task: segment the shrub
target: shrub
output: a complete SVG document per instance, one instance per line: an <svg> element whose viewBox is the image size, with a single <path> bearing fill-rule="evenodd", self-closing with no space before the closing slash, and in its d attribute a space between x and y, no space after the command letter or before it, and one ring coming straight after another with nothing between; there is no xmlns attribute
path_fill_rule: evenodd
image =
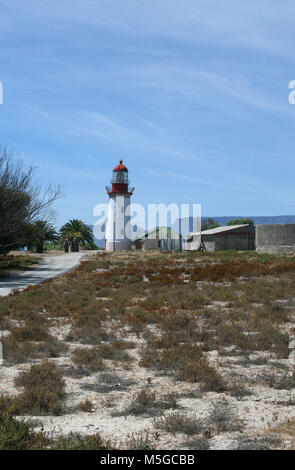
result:
<svg viewBox="0 0 295 470"><path fill-rule="evenodd" d="M134 395L130 405L126 410L124 414L132 414L137 415L147 413L153 414L158 412L159 410L164 409L175 408L177 405L177 401L175 395L170 393L159 397L156 396L156 393L147 389L143 388L138 393Z"/></svg>
<svg viewBox="0 0 295 470"><path fill-rule="evenodd" d="M230 395L238 399L239 400L244 397L247 396L251 395L252 393L250 390L246 389L242 383L238 382L234 382L229 385L228 386L228 391Z"/></svg>
<svg viewBox="0 0 295 470"><path fill-rule="evenodd" d="M32 341L45 341L48 335L47 327L40 321L38 317L36 317L27 322L25 326L14 328L12 329L11 334L17 342Z"/></svg>
<svg viewBox="0 0 295 470"><path fill-rule="evenodd" d="M280 375L276 374L277 375L273 374L266 375L263 377L266 384L270 387L275 389L290 390L295 388L295 377L294 375L290 375L286 372Z"/></svg>
<svg viewBox="0 0 295 470"><path fill-rule="evenodd" d="M16 385L24 387L23 393L18 397L18 401L21 411L27 413L35 415L45 415L49 414L58 415L62 413L63 405L63 401L65 397L65 384L58 368L54 363L45 362L36 365L32 365L29 371L23 372L15 379Z"/></svg>
<svg viewBox="0 0 295 470"><path fill-rule="evenodd" d="M269 437L265 437L249 438L245 437L241 437L237 440L236 445L233 450L270 450L279 446L282 445L282 441L280 439L276 438Z"/></svg>
<svg viewBox="0 0 295 470"><path fill-rule="evenodd" d="M90 370L94 372L101 370L103 370L104 366L103 361L101 357L100 351L96 348L87 349L79 348L74 351L72 355L72 360L78 367L82 367Z"/></svg>
<svg viewBox="0 0 295 470"><path fill-rule="evenodd" d="M52 442L50 448L53 450L111 450L114 448L109 441L104 440L99 434L92 435L88 436L79 436L81 435L71 433L68 437L60 437L56 440Z"/></svg>
<svg viewBox="0 0 295 470"><path fill-rule="evenodd" d="M267 320L271 322L278 322L276 323L287 322L289 319L289 313L287 308L283 305L279 303L273 303L269 305L266 305L262 308L257 309L256 313L256 317L259 319Z"/></svg>
<svg viewBox="0 0 295 470"><path fill-rule="evenodd" d="M242 349L248 349L250 344L248 336L244 334L243 328L239 325L233 323L231 324L225 324L223 319L223 323L219 324L217 328L215 333L216 337L216 346L230 347L234 345Z"/></svg>
<svg viewBox="0 0 295 470"><path fill-rule="evenodd" d="M189 417L184 414L177 412L175 412L167 416L154 419L153 424L156 429L163 430L172 434L181 433L189 435L198 434L203 431L204 426L202 421L195 417Z"/></svg>
<svg viewBox="0 0 295 470"><path fill-rule="evenodd" d="M61 353L66 351L67 347L60 341L48 333L44 326L37 323L36 325L32 320L26 327L13 328L10 335L9 335L2 339L5 358L9 363L22 363L32 359L48 357L58 357Z"/></svg>
<svg viewBox="0 0 295 470"><path fill-rule="evenodd" d="M85 412L92 412L93 408L93 403L89 400L88 399L79 403L78 408L79 410Z"/></svg>
<svg viewBox="0 0 295 470"><path fill-rule="evenodd" d="M160 351L155 350L155 346L157 343L156 339L155 342L151 341L147 346L141 349L141 358L140 365L146 367L153 367L157 369L162 369L166 371L175 370L179 369L182 365L191 360L197 360L201 357L202 351L200 347L194 345L188 344L173 344L168 347L164 348Z"/></svg>
<svg viewBox="0 0 295 470"><path fill-rule="evenodd" d="M161 360L162 352L158 351L149 345L145 346L140 347L140 360L139 365L142 367L153 369L159 369L160 362Z"/></svg>
<svg viewBox="0 0 295 470"><path fill-rule="evenodd" d="M266 351L275 352L279 358L287 358L289 354L288 348L289 342L289 337L287 333L283 333L279 331L271 326L268 325L258 333L254 339L254 346L257 351Z"/></svg>
<svg viewBox="0 0 295 470"><path fill-rule="evenodd" d="M222 401L218 401L216 402L212 402L211 405L208 418L208 423L212 425L216 430L218 432L223 432L232 431L240 429L240 423L237 418L233 408L228 402Z"/></svg>
<svg viewBox="0 0 295 470"><path fill-rule="evenodd" d="M80 342L83 344L100 344L101 341L109 338L106 332L101 326L101 320L97 315L93 314L83 314L74 320L74 325L67 336L66 341L75 341Z"/></svg>
<svg viewBox="0 0 295 470"><path fill-rule="evenodd" d="M36 433L33 431L29 423L22 420L17 420L12 416L17 410L17 406L14 399L2 395L0 398L0 450L20 450L41 449L48 445L49 441L42 432Z"/></svg>
<svg viewBox="0 0 295 470"><path fill-rule="evenodd" d="M189 327L193 328L196 326L193 317L187 313L180 312L182 313L177 313L164 316L161 323L162 323L162 329L170 331L174 333L174 331L180 329L186 329ZM183 306L185 309L185 304Z"/></svg>
<svg viewBox="0 0 295 470"><path fill-rule="evenodd" d="M153 443L156 437L148 430L146 431L142 431L134 433L128 436L124 442L124 447L128 450L151 450L155 449Z"/></svg>
<svg viewBox="0 0 295 470"><path fill-rule="evenodd" d="M22 363L26 362L30 359L34 359L38 357L40 348L38 344L33 343L29 341L19 342L12 333L11 335L5 337L1 340L3 344L3 350L4 356L6 361L11 364L18 363Z"/></svg>
<svg viewBox="0 0 295 470"><path fill-rule="evenodd" d="M181 443L181 449L196 450L209 450L210 446L208 439L204 437L200 437Z"/></svg>
<svg viewBox="0 0 295 470"><path fill-rule="evenodd" d="M102 345L98 347L98 350L102 358L120 361L128 362L132 360L131 356L129 354L126 350L130 347L134 347L134 344L123 341L114 341L110 343Z"/></svg>
<svg viewBox="0 0 295 470"><path fill-rule="evenodd" d="M63 353L67 351L67 346L61 341L57 339L53 336L52 335L48 335L48 336L44 342L44 343L40 344L39 349L40 353L43 357L52 358L56 358L58 357Z"/></svg>
<svg viewBox="0 0 295 470"><path fill-rule="evenodd" d="M209 365L207 361L203 358L194 361L193 360L183 363L176 373L176 378L180 380L191 382L200 382L201 390L205 392L210 391L221 392L226 391L227 388L222 377L216 370L213 366Z"/></svg>

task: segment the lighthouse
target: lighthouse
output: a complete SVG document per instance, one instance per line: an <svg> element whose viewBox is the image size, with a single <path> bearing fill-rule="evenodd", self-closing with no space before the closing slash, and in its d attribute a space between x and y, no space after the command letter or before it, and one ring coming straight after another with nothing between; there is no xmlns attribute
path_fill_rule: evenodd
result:
<svg viewBox="0 0 295 470"><path fill-rule="evenodd" d="M113 176L111 182L112 187L106 185L106 189L109 196L105 235L105 245L106 251L129 250L131 247L130 222L130 199L135 188L129 186L128 170L121 159L120 162L113 170Z"/></svg>

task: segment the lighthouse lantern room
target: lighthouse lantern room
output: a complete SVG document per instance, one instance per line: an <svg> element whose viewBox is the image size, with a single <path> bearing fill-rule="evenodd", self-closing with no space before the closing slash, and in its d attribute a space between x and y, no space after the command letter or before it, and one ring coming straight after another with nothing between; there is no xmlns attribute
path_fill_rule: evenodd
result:
<svg viewBox="0 0 295 470"><path fill-rule="evenodd" d="M131 248L130 221L130 200L132 193L133 195L134 187L129 187L128 169L120 159L120 163L113 169L113 176L111 182L112 187L106 185L106 189L109 196L109 200L106 223L105 245L106 251L127 250Z"/></svg>

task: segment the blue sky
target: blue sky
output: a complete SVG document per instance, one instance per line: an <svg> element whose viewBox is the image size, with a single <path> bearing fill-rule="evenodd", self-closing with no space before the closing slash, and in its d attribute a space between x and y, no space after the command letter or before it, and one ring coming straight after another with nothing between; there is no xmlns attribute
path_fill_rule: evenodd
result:
<svg viewBox="0 0 295 470"><path fill-rule="evenodd" d="M136 186L133 201L137 203L201 203L203 215L269 215L294 214L294 169L295 106L288 103L289 82L295 79L294 40L294 20L295 6L293 0L152 0L0 0L0 77L4 90L4 102L0 107L0 142L16 150L26 163L38 167L38 183L60 183L66 196L55 204L57 226L72 218L80 218L89 223L96 221L92 214L94 205L107 201L105 186L111 178L112 169L122 157L129 169L131 182Z"/></svg>

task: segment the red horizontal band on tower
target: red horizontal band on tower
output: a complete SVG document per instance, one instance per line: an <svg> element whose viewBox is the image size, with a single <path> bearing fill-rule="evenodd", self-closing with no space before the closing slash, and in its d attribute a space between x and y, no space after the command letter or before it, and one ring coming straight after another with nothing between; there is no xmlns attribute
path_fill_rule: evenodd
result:
<svg viewBox="0 0 295 470"><path fill-rule="evenodd" d="M128 184L113 183L112 186L112 193L119 193L128 194Z"/></svg>

